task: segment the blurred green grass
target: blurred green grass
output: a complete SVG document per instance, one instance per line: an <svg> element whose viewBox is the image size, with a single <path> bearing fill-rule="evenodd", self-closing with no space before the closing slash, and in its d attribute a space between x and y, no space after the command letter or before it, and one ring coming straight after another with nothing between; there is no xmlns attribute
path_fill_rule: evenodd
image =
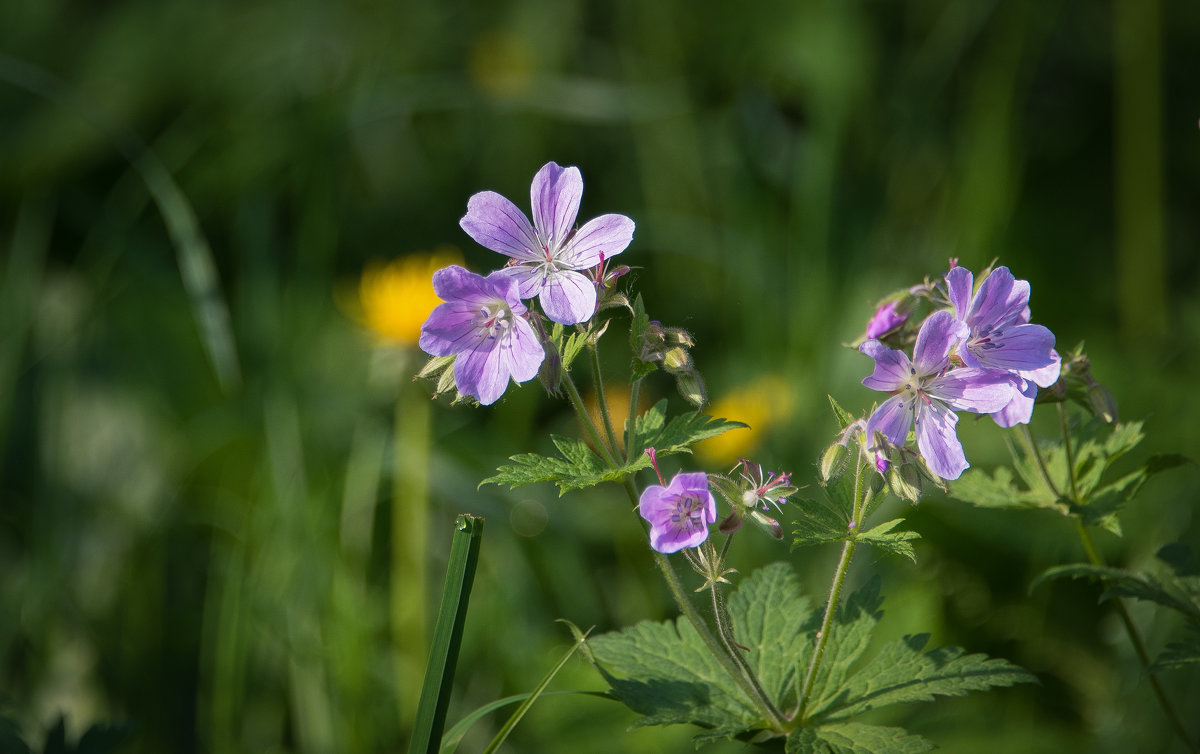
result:
<svg viewBox="0 0 1200 754"><path fill-rule="evenodd" d="M406 405L425 400L407 383L420 355L385 357L336 299L370 261L456 245L477 272L497 264L456 227L470 193L492 188L523 204L530 176L547 160L581 166L586 184L582 216L622 211L639 224L626 259L654 317L695 331L697 360L715 397L771 373L795 387L792 415L766 436L761 460L807 480L834 427L824 394L857 411L869 406L861 357L839 346L856 337L877 297L943 269L950 256L977 270L996 258L1033 284L1033 312L1067 347L1085 338L1098 376L1114 389L1126 418L1147 418L1146 452L1200 453L1198 243L1197 6L1184 2L761 2L741 8L714 2L329 3L271 0L251 4L121 1L10 3L0 8L0 246L4 248L0 312L0 707L37 746L61 711L73 736L97 721L133 723L132 751L376 751L401 747L420 679L413 635L396 633L398 601L437 587L454 515L464 510L489 518L451 720L489 700L530 689L569 642L554 617L603 630L671 612L622 497L605 488L559 500L550 489L475 488L508 454L545 448L547 430L573 432L570 413L528 384L488 411L433 407L428 524L391 498ZM905 721L957 751L1167 751L1172 744L1124 639L1086 584L1025 587L1044 566L1082 558L1063 522L931 500L907 512L922 536L917 567L881 558L858 563L851 578L882 568L889 626L1007 657L1041 674L1043 685L942 703ZM1197 541L1195 470L1157 480L1126 518L1126 538L1101 541L1111 562L1145 568L1160 542ZM513 751L608 751L633 716L593 697L546 697L511 738ZM178 186L212 256L212 288L187 288L179 243L136 164L152 157ZM823 590L834 553L786 549L745 537L735 545L743 567L791 556L814 593ZM626 751L686 750L686 730L637 730L622 740ZM227 310L238 379L216 361L212 309ZM397 565L413 522L429 547L423 578ZM975 459L1004 459L995 433L963 424L968 451ZM1200 704L1196 685L1183 672L1163 677L1184 711ZM1161 615L1133 606L1154 648L1176 628ZM579 661L560 674L556 688L600 688L594 673ZM30 86L29 69L60 83L66 100ZM618 375L626 361L615 349L605 363ZM491 738L483 729L464 742L464 752Z"/></svg>

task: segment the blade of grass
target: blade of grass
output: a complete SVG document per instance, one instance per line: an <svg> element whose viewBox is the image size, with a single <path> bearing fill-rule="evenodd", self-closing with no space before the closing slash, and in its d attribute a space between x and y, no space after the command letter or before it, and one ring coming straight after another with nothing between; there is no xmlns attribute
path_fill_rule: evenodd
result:
<svg viewBox="0 0 1200 754"><path fill-rule="evenodd" d="M414 727L408 750L409 754L436 754L439 748L464 626L469 597L477 563L484 523L484 519L463 513L456 519L445 583Z"/></svg>
<svg viewBox="0 0 1200 754"><path fill-rule="evenodd" d="M222 295L212 253L190 202L161 160L133 132L114 123L98 104L88 99L45 70L18 59L0 53L0 79L53 102L81 118L109 138L120 153L140 175L159 210L175 248L182 281L190 302L202 342L223 390L229 392L240 384L240 368L230 324L228 308Z"/></svg>
<svg viewBox="0 0 1200 754"><path fill-rule="evenodd" d="M581 635L579 629L571 625L572 633L576 635L574 643L529 695L503 726L485 750L483 754L492 754L500 747L533 704L545 690L549 684L561 669L580 647L584 646L587 636L591 629Z"/></svg>

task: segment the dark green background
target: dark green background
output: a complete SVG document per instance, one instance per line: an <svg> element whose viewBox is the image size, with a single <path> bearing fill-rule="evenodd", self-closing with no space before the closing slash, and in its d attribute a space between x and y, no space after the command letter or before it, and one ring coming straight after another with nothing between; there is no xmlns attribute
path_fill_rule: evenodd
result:
<svg viewBox="0 0 1200 754"><path fill-rule="evenodd" d="M522 2L228 2L5 2L0 14L0 238L4 251L0 331L0 706L36 748L61 711L73 736L95 722L132 724L131 751L377 751L401 749L408 737L398 707L417 679L397 677L388 625L390 587L412 576L392 569L390 493L392 424L421 393L406 386L419 356L382 358L339 302L367 262L456 244L476 272L500 263L456 227L470 193L493 188L525 207L529 179L547 160L581 167L586 185L581 218L620 211L638 222L626 261L653 317L695 332L695 357L714 396L770 372L795 385L795 413L769 437L761 459L807 483L834 429L825 394L858 412L876 397L858 384L870 363L848 349L881 295L943 271L950 256L977 271L995 258L1032 283L1034 316L1069 346L1086 339L1096 375L1114 390L1125 418L1146 419L1149 438L1140 452L1200 453L1197 189L1200 185L1200 6L1181 0L909 2L750 2L526 0ZM1117 622L1086 583L1026 588L1045 566L1084 559L1068 523L1045 514L989 512L934 497L907 514L921 535L916 566L871 553L855 562L852 581L882 569L889 636L932 630L935 640L1004 656L1040 674L1042 684L908 709L882 719L934 736L949 751L1170 751L1170 737ZM454 514L466 510L488 518L451 721L491 699L531 689L569 641L556 616L602 630L671 613L626 500L613 488L556 500L553 489L474 489L509 454L547 448L547 430L573 432L567 408L528 384L491 409L434 409L429 584L438 587ZM595 697L545 698L511 739L520 751L688 751L687 730L625 732L633 715ZM1126 537L1099 536L1111 563L1150 569L1159 543L1197 540L1195 469L1157 479L1125 517ZM212 263L216 275L202 305L228 311L231 353L220 379L180 273L180 259ZM143 180L143 142L177 183L208 247L173 239ZM790 556L812 593L824 592L834 554L743 537L733 555L743 567ZM1006 457L991 423L962 422L968 456L981 466ZM1154 652L1179 629L1171 616L1132 604ZM1181 711L1200 707L1194 672L1164 675ZM601 679L575 661L554 686L599 689ZM350 545L346 517L357 483L369 491ZM489 718L466 746L478 750L501 721ZM627 362L614 347L613 374Z"/></svg>

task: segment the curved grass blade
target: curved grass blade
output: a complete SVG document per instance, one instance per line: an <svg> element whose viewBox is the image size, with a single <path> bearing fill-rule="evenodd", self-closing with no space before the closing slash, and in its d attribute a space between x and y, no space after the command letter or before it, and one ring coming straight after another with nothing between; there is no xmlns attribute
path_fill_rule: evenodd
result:
<svg viewBox="0 0 1200 754"><path fill-rule="evenodd" d="M456 519L442 600L437 619L414 727L408 750L409 754L436 754L439 749L471 590L477 563L485 519L464 513Z"/></svg>
<svg viewBox="0 0 1200 754"><path fill-rule="evenodd" d="M569 625L576 639L568 650L528 696L528 697L506 722L485 750L483 754L491 754L497 750L546 688L555 676L580 647L583 646L591 629L581 634L578 628L566 621L561 621Z"/></svg>
<svg viewBox="0 0 1200 754"><path fill-rule="evenodd" d="M175 248L181 276L204 347L215 371L222 390L228 393L240 383L240 369L229 319L229 311L222 296L213 256L190 202L161 160L131 131L112 122L99 106L47 71L21 60L0 53L0 78L55 103L72 112L109 138L117 149L142 178L162 217Z"/></svg>

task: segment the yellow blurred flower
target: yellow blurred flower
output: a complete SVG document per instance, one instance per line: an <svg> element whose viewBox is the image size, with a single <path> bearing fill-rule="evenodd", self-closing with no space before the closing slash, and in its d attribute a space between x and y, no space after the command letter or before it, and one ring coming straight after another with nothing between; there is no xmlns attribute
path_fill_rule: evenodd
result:
<svg viewBox="0 0 1200 754"><path fill-rule="evenodd" d="M617 384L607 388L605 392L606 402L609 409L610 418L618 444L617 452L624 452L624 429L627 422L630 409L630 392L628 387ZM593 423L603 437L605 433L597 396L594 392L586 395L584 401L588 413Z"/></svg>
<svg viewBox="0 0 1200 754"><path fill-rule="evenodd" d="M791 414L794 402L792 392L788 384L778 376L766 375L720 396L711 402L706 412L713 416L746 423L750 427L734 429L696 444L694 450L702 460L717 465L729 465L752 454L764 440L773 427L785 421Z"/></svg>
<svg viewBox="0 0 1200 754"><path fill-rule="evenodd" d="M449 265L462 263L459 253L451 247L440 247L431 254L414 254L386 262L375 261L369 262L361 277L359 288L359 300L362 322L382 341L414 347L419 339L421 326L440 300L433 291L432 278L434 272Z"/></svg>

